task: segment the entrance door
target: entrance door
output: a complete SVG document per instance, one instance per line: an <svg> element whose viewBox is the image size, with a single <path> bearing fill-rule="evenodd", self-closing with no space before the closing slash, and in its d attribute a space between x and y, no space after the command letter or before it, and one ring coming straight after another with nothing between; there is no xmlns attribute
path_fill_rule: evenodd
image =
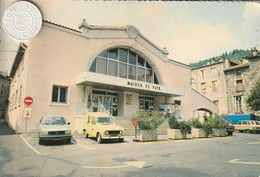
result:
<svg viewBox="0 0 260 177"><path fill-rule="evenodd" d="M144 110L147 111L153 111L154 109L154 99L153 97L141 96L139 98L139 108Z"/></svg>
<svg viewBox="0 0 260 177"><path fill-rule="evenodd" d="M99 103L100 104L104 105L105 103L105 95L93 95L93 101L92 99L93 105L93 112L97 112L101 111L99 107Z"/></svg>
<svg viewBox="0 0 260 177"><path fill-rule="evenodd" d="M99 106L100 104L104 106L109 113L114 116L117 116L118 114L118 95L119 94L110 92L95 90L93 90L93 96L92 100L93 106L93 112L103 112L101 111Z"/></svg>

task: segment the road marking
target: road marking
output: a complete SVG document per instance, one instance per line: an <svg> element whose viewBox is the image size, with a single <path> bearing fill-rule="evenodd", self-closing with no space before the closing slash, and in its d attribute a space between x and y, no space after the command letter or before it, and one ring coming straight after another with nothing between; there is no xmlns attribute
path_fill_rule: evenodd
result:
<svg viewBox="0 0 260 177"><path fill-rule="evenodd" d="M246 143L249 144L260 144L260 142L252 142L250 143Z"/></svg>
<svg viewBox="0 0 260 177"><path fill-rule="evenodd" d="M94 148L85 146L75 142L73 142L71 143L82 147L89 150L96 149Z"/></svg>
<svg viewBox="0 0 260 177"><path fill-rule="evenodd" d="M211 140L218 139L222 139L233 138L231 137L213 137L215 138L209 137L211 138L204 138L192 139L188 139L172 140L166 140L160 141L144 142L140 142L140 144L149 144L164 143L175 142L179 142L194 141L198 141Z"/></svg>
<svg viewBox="0 0 260 177"><path fill-rule="evenodd" d="M256 165L260 165L260 162L237 162L241 159L236 159L228 161L228 163L232 163L243 164L249 164Z"/></svg>
<svg viewBox="0 0 260 177"><path fill-rule="evenodd" d="M41 155L41 153L39 152L29 144L25 138L20 134L20 136L23 140L28 146L28 147L32 149L36 154Z"/></svg>
<svg viewBox="0 0 260 177"><path fill-rule="evenodd" d="M146 162L144 161L126 161L122 163L125 163L125 165L118 166L104 167L99 167L87 166L83 166L83 168L94 169L110 169L119 168L123 168L132 166L140 169L144 167L142 166L144 166Z"/></svg>

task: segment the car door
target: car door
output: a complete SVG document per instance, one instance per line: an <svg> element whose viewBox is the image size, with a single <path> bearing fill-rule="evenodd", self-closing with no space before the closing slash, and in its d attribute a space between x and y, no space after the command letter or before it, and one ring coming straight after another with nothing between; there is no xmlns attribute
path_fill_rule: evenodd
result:
<svg viewBox="0 0 260 177"><path fill-rule="evenodd" d="M235 129L238 130L242 130L242 121L238 121L236 125L235 124Z"/></svg>
<svg viewBox="0 0 260 177"><path fill-rule="evenodd" d="M85 128L86 128L87 135L88 134L90 135L93 136L93 134L91 130L92 128L92 117L90 116L88 116Z"/></svg>

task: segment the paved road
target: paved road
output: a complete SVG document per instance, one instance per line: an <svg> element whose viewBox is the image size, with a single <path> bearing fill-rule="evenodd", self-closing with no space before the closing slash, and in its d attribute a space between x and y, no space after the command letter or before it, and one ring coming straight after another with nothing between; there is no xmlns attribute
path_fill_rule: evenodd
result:
<svg viewBox="0 0 260 177"><path fill-rule="evenodd" d="M132 141L133 137L126 137L123 143L114 142L110 143L98 144L94 139L90 138L86 139L81 135L75 135L70 144L59 143L53 143L42 145L38 145L38 138L36 134L22 134L18 135L7 129L5 125L0 122L0 176L112 176L130 176L128 177L137 176L160 176L164 177L173 176L196 176L200 177L221 176L234 177L238 176L245 177L260 177L260 134L249 134L235 133L233 137L196 139L176 140L167 140L167 136L159 136L160 141L155 142L139 143Z"/></svg>

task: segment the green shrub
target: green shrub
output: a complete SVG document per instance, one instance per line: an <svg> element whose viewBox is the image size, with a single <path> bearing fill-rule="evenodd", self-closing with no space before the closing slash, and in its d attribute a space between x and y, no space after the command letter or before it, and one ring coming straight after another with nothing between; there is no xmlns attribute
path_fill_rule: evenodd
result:
<svg viewBox="0 0 260 177"><path fill-rule="evenodd" d="M208 135L212 133L212 126L211 122L207 121L202 123L198 118L195 118L192 122L192 126L195 128L200 128L204 129L207 134Z"/></svg>
<svg viewBox="0 0 260 177"><path fill-rule="evenodd" d="M164 115L161 113L157 111L145 111L141 109L138 109L135 114L132 114L132 116L130 120L134 119L132 118L137 118L138 120L138 128L142 130L151 130L156 129L163 123L164 119Z"/></svg>
<svg viewBox="0 0 260 177"><path fill-rule="evenodd" d="M229 121L227 120L225 120L225 116L223 115L214 114L213 116L208 117L208 121L211 125L213 128L226 128L227 124L228 126Z"/></svg>
<svg viewBox="0 0 260 177"><path fill-rule="evenodd" d="M190 122L182 121L177 121L174 115L172 115L168 120L169 127L172 129L180 129L182 134L184 135L191 134L191 124Z"/></svg>

